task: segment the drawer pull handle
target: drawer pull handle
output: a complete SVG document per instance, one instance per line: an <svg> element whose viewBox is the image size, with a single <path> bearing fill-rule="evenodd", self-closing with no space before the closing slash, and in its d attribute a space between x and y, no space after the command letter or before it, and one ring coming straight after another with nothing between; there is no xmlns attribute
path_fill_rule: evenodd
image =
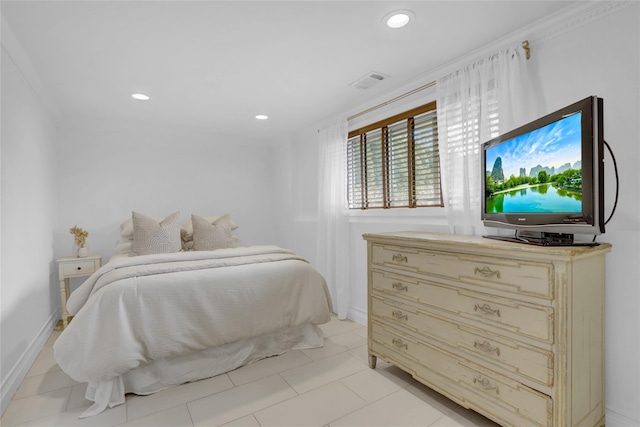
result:
<svg viewBox="0 0 640 427"><path fill-rule="evenodd" d="M402 262L407 263L408 261L407 257L401 254L395 254L397 255L393 255L392 260L395 262Z"/></svg>
<svg viewBox="0 0 640 427"><path fill-rule="evenodd" d="M497 395L499 393L499 389L497 385L491 383L488 379L484 378L481 376L475 376L473 380L474 383L478 383L484 390L491 390L495 389Z"/></svg>
<svg viewBox="0 0 640 427"><path fill-rule="evenodd" d="M497 315L495 316L500 317L500 313L499 309L493 309L490 305L485 303L481 307L479 304L475 304L474 309L474 311L480 311L486 314L493 315Z"/></svg>
<svg viewBox="0 0 640 427"><path fill-rule="evenodd" d="M500 278L500 274L499 270L492 270L488 267L484 266L486 267L480 268L476 267L474 271L474 274L479 274L484 277L490 277L495 276L499 279Z"/></svg>
<svg viewBox="0 0 640 427"><path fill-rule="evenodd" d="M399 310L394 310L392 313L393 317L399 320L403 320L407 321L408 319L408 315Z"/></svg>
<svg viewBox="0 0 640 427"><path fill-rule="evenodd" d="M399 348L403 348L406 350L408 349L408 345L405 343L400 339L393 338L392 340L392 344Z"/></svg>
<svg viewBox="0 0 640 427"><path fill-rule="evenodd" d="M393 289L395 289L401 291L406 291L408 290L407 286L403 284L400 282L394 282L392 285Z"/></svg>
<svg viewBox="0 0 640 427"><path fill-rule="evenodd" d="M485 352L495 352L498 357L500 353L499 347L491 345L488 341L485 340L485 341L481 343L477 340L475 340L474 343L474 347L479 349Z"/></svg>
<svg viewBox="0 0 640 427"><path fill-rule="evenodd" d="M77 267L77 269L79 272L82 268L83 267Z"/></svg>

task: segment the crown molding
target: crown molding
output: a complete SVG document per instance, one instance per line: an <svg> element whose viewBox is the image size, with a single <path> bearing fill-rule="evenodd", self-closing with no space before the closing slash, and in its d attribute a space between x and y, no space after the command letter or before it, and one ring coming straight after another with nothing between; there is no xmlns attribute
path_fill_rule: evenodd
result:
<svg viewBox="0 0 640 427"><path fill-rule="evenodd" d="M591 1L581 2L577 5L566 8L552 18L539 21L524 29L530 35L526 36L535 43L546 41L557 37L596 20L612 14L638 3L638 0L625 0L617 1L601 0L599 1Z"/></svg>

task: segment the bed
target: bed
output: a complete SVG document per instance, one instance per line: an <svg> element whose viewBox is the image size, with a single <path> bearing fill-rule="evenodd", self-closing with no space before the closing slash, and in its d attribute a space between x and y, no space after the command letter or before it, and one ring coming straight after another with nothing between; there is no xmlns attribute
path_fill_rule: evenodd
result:
<svg viewBox="0 0 640 427"><path fill-rule="evenodd" d="M322 330L317 326L330 321L331 301L324 278L307 262L290 251L276 246L237 247L229 226L224 231L212 230L228 242L215 249L198 245L198 230L192 216L196 249L187 250L189 241L184 239L185 227L181 226L180 250L156 253L157 248L141 255L134 239L131 249L122 250L122 238L113 257L73 292L68 300L67 309L74 317L54 344L54 353L59 366L76 381L88 383L85 397L95 403L80 416L87 417L124 402L126 393L151 394L169 387L217 375L264 358L284 353L290 349L323 346ZM164 237L174 240L175 226L171 231L163 230ZM209 226L221 225L208 219ZM162 221L153 220L162 229ZM222 224L232 224L226 219Z"/></svg>

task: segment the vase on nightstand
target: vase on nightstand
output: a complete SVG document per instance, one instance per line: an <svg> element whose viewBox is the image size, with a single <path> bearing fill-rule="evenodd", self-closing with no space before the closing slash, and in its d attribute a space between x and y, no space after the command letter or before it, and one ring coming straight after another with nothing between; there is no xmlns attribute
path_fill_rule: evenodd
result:
<svg viewBox="0 0 640 427"><path fill-rule="evenodd" d="M85 243L81 246L76 243L74 243L72 250L72 256L75 257L83 258L88 256L89 254L89 245Z"/></svg>
<svg viewBox="0 0 640 427"><path fill-rule="evenodd" d="M83 258L88 256L89 254L89 249L88 245L85 244L85 245L79 248L77 254L78 257Z"/></svg>

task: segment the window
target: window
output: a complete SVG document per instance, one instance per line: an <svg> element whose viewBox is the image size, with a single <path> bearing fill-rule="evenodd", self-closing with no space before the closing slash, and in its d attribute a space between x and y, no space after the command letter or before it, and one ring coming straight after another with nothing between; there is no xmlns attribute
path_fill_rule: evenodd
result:
<svg viewBox="0 0 640 427"><path fill-rule="evenodd" d="M436 103L433 102L349 133L347 147L347 189L348 205L350 209L421 207L443 206L441 192L437 129Z"/></svg>

